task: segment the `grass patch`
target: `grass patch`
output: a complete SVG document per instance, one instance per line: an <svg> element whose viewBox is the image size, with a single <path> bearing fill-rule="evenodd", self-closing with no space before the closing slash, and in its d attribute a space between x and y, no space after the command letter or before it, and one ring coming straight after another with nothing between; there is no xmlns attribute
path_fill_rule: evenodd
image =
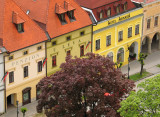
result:
<svg viewBox="0 0 160 117"><path fill-rule="evenodd" d="M142 77L140 74L141 73L137 73L130 76L130 79L134 81L136 81L150 75L151 73L145 71L145 72L142 73Z"/></svg>
<svg viewBox="0 0 160 117"><path fill-rule="evenodd" d="M160 68L160 64L155 65Z"/></svg>
<svg viewBox="0 0 160 117"><path fill-rule="evenodd" d="M38 113L34 115L32 116L34 117L46 117L46 115L42 113Z"/></svg>

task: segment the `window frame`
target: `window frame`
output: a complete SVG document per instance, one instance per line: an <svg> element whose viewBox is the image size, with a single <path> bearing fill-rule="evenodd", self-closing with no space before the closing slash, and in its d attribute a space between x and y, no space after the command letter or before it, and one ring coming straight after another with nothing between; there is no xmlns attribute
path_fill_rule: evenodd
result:
<svg viewBox="0 0 160 117"><path fill-rule="evenodd" d="M138 35L139 33L139 26L141 25L137 24L135 27L135 35ZM137 32L137 30L138 30L138 31Z"/></svg>
<svg viewBox="0 0 160 117"><path fill-rule="evenodd" d="M72 40L71 39L71 36L67 36L66 39L68 41Z"/></svg>
<svg viewBox="0 0 160 117"><path fill-rule="evenodd" d="M10 71L12 72L9 72L9 84L14 82L14 71Z"/></svg>
<svg viewBox="0 0 160 117"><path fill-rule="evenodd" d="M24 32L24 23L19 23L21 24L15 24L16 26L17 31L20 33Z"/></svg>
<svg viewBox="0 0 160 117"><path fill-rule="evenodd" d="M81 45L80 48L80 57L84 56L84 45Z"/></svg>
<svg viewBox="0 0 160 117"><path fill-rule="evenodd" d="M24 66L24 71L23 69L24 74L24 78L28 77L29 76L28 71L28 66Z"/></svg>
<svg viewBox="0 0 160 117"><path fill-rule="evenodd" d="M110 17L111 15L111 8L110 6L107 10L107 17ZM110 15L108 15L109 12Z"/></svg>
<svg viewBox="0 0 160 117"><path fill-rule="evenodd" d="M111 35L107 35L106 38L106 47L111 45Z"/></svg>
<svg viewBox="0 0 160 117"><path fill-rule="evenodd" d="M131 38L132 36L132 27L129 27L128 30L128 38Z"/></svg>
<svg viewBox="0 0 160 117"><path fill-rule="evenodd" d="M53 46L57 45L57 41L53 41L52 43L52 47Z"/></svg>
<svg viewBox="0 0 160 117"><path fill-rule="evenodd" d="M119 3L116 7L116 13L119 14L120 12L120 7Z"/></svg>
<svg viewBox="0 0 160 117"><path fill-rule="evenodd" d="M96 43L95 47L96 45L96 51L99 50L100 50L100 39L98 39L97 38ZM97 45L98 40L99 42Z"/></svg>
<svg viewBox="0 0 160 117"><path fill-rule="evenodd" d="M66 56L72 55L71 54L71 50L67 50L66 52Z"/></svg>
<svg viewBox="0 0 160 117"><path fill-rule="evenodd" d="M85 35L85 31L81 31L80 33L80 37L81 36Z"/></svg>
<svg viewBox="0 0 160 117"><path fill-rule="evenodd" d="M27 55L28 53L27 49L26 51L23 52L23 55Z"/></svg>
<svg viewBox="0 0 160 117"><path fill-rule="evenodd" d="M38 61L37 65L38 69L37 68L38 73L41 72L42 72L42 61Z"/></svg>
<svg viewBox="0 0 160 117"><path fill-rule="evenodd" d="M122 41L123 39L123 30L122 30L118 32L118 42ZM122 37L122 38L121 39L121 37Z"/></svg>
<svg viewBox="0 0 160 117"><path fill-rule="evenodd" d="M156 16L155 15L154 24L155 27L158 26L158 18L160 17Z"/></svg>
<svg viewBox="0 0 160 117"><path fill-rule="evenodd" d="M147 29L150 29L151 21L150 17L148 20L147 18Z"/></svg>
<svg viewBox="0 0 160 117"><path fill-rule="evenodd" d="M56 59L56 55L55 55L53 56L52 57L52 67L56 67L57 66L56 63L57 62Z"/></svg>
<svg viewBox="0 0 160 117"><path fill-rule="evenodd" d="M12 55L8 57L8 60L12 60L13 59L13 55Z"/></svg>
<svg viewBox="0 0 160 117"><path fill-rule="evenodd" d="M42 46L38 46L37 49L37 50L41 50L42 48Z"/></svg>

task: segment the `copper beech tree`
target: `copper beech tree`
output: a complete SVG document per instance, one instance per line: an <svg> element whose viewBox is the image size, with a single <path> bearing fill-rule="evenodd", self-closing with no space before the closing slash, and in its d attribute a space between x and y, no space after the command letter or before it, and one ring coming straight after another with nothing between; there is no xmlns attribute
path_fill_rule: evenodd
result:
<svg viewBox="0 0 160 117"><path fill-rule="evenodd" d="M120 107L120 103L123 98L125 98L125 95L129 93L132 89L134 85L134 82L127 79L125 77L120 70L114 67L114 63L109 60L109 58L104 57L92 53L88 53L84 58L79 58L75 57L73 60L70 56L66 57L66 63L62 63L60 67L62 69L49 77L43 78L38 84L38 86L41 90L41 94L38 103L37 107L37 111L40 112L44 109L47 117L98 117L102 116L109 117L120 117L119 113L116 112Z"/></svg>

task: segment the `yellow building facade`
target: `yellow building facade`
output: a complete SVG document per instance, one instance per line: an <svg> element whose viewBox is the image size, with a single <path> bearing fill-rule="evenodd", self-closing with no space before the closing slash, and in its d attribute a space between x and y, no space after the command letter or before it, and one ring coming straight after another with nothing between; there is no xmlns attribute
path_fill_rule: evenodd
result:
<svg viewBox="0 0 160 117"><path fill-rule="evenodd" d="M113 60L113 62L123 62L123 66L124 65L128 63L128 57L138 59L138 55L140 52L141 43L142 29L143 9L144 8L139 8L132 10L116 16L100 22L99 21L97 25L93 26L93 49L93 53L99 54L101 55L111 57L109 58ZM130 47L130 51L128 51L128 47ZM110 42L108 42L108 40L110 37Z"/></svg>
<svg viewBox="0 0 160 117"><path fill-rule="evenodd" d="M67 53L71 55L72 57L76 56L79 57L83 57L87 52L91 52L91 44L86 48L87 45L90 41L91 43L92 25L85 27L68 33L61 36L57 37L53 39L49 42L48 41L46 45L47 47L47 76L49 76L59 70L60 70L60 67L61 63L65 62L65 59L67 55ZM54 63L55 61L55 65Z"/></svg>

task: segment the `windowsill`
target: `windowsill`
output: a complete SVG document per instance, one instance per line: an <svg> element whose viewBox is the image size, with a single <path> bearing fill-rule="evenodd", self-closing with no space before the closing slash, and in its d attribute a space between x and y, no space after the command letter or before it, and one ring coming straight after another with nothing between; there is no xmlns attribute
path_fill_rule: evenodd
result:
<svg viewBox="0 0 160 117"><path fill-rule="evenodd" d="M107 47L112 45L110 44L108 44Z"/></svg>
<svg viewBox="0 0 160 117"><path fill-rule="evenodd" d="M119 42L124 41L122 40L124 39L120 39L120 40L117 41Z"/></svg>
<svg viewBox="0 0 160 117"><path fill-rule="evenodd" d="M11 85L15 83L13 82L12 82L7 85Z"/></svg>
<svg viewBox="0 0 160 117"><path fill-rule="evenodd" d="M100 50L101 49L96 49L96 51Z"/></svg>
<svg viewBox="0 0 160 117"><path fill-rule="evenodd" d="M136 34L134 35L139 35L140 33Z"/></svg>
<svg viewBox="0 0 160 117"><path fill-rule="evenodd" d="M37 74L41 74L43 72L41 71L39 72L37 72Z"/></svg>
<svg viewBox="0 0 160 117"><path fill-rule="evenodd" d="M24 77L23 79L28 79L30 77L26 76L28 77Z"/></svg>
<svg viewBox="0 0 160 117"><path fill-rule="evenodd" d="M153 27L158 27L158 25L157 25Z"/></svg>
<svg viewBox="0 0 160 117"><path fill-rule="evenodd" d="M54 68L58 66L56 65L54 66L51 67Z"/></svg>
<svg viewBox="0 0 160 117"><path fill-rule="evenodd" d="M127 38L129 38L133 37L131 36L129 37Z"/></svg>

